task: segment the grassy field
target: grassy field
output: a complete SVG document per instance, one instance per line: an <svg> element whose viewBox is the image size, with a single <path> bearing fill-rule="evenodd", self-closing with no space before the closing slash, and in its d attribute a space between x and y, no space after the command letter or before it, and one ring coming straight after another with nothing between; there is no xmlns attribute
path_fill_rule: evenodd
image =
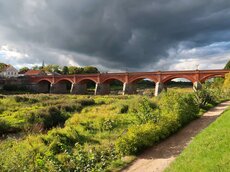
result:
<svg viewBox="0 0 230 172"><path fill-rule="evenodd" d="M172 164L165 172L195 172L199 171L200 172L208 172L212 171L223 172L228 172L230 169L230 128L229 130L230 124L230 110L224 112L221 117L220 117L212 124L197 136L196 136L192 142Z"/></svg>
<svg viewBox="0 0 230 172"><path fill-rule="evenodd" d="M195 102L192 95L183 93L170 92L157 98L136 95L130 96L87 96L65 95L53 95L37 94L0 96L0 133L1 137L0 148L0 171L64 171L106 171L110 169L115 169L122 166L145 148L168 136L193 119L197 117L199 109Z"/></svg>
<svg viewBox="0 0 230 172"><path fill-rule="evenodd" d="M191 89L174 89L170 88L167 93L163 93L158 97L151 97L151 92L143 96L138 95L122 96L108 95L110 96L98 96L60 95L38 94L8 95L0 95L0 171L75 171L79 172L98 171L109 171L120 168L146 148L164 139L200 115L203 111L197 101L195 94L191 93ZM217 103L212 101L205 106L213 106Z"/></svg>

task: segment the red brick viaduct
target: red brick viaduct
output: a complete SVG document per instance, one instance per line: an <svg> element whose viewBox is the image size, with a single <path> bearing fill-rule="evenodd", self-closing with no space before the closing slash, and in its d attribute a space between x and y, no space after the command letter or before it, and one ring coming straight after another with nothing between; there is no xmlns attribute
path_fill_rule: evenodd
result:
<svg viewBox="0 0 230 172"><path fill-rule="evenodd" d="M173 79L179 78L183 78L188 80L192 82L194 86L199 87L201 82L203 83L210 78L217 77L224 77L230 70L224 70L221 69L217 70L197 70L175 71L167 71L145 72L140 72L110 73L88 74L66 75L56 75L48 76L50 75L38 76L29 76L30 87L35 91L41 93L61 93L82 94L86 94L87 88L86 84L90 81L95 83L95 95L105 95L110 93L110 81L117 80L123 83L123 94L135 94L136 92L135 83L140 80L147 79L152 80L156 84L155 89L155 94L156 96L165 88L167 83Z"/></svg>

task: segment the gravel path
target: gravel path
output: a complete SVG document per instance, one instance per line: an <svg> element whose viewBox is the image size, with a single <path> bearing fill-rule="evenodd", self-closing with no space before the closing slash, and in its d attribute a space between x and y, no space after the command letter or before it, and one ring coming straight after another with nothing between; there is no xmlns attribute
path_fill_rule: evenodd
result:
<svg viewBox="0 0 230 172"><path fill-rule="evenodd" d="M198 119L193 121L185 127L178 132L167 139L156 145L151 148L148 149L142 154L132 163L126 168L121 171L123 172L162 172L183 150L191 141L195 135L196 135L202 130L208 126L211 123L218 117L219 117L224 110L229 106L230 106L230 101L228 101L220 104L214 108L205 113L202 117Z"/></svg>

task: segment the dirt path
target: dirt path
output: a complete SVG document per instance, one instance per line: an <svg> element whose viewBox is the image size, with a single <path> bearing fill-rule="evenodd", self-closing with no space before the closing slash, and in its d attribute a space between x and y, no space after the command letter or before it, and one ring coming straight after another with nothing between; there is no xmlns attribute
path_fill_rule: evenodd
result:
<svg viewBox="0 0 230 172"><path fill-rule="evenodd" d="M183 150L191 141L195 135L196 135L202 130L208 126L211 123L229 106L230 106L230 101L222 103L221 104L205 113L202 117L192 122L184 128L182 129L177 133L160 143L149 149L148 149L141 155L128 167L123 170L123 172L160 172L164 170Z"/></svg>

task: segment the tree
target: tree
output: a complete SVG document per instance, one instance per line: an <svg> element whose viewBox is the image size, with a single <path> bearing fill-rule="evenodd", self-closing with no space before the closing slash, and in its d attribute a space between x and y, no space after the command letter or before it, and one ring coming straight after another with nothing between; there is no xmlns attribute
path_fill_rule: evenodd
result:
<svg viewBox="0 0 230 172"><path fill-rule="evenodd" d="M69 68L66 66L64 66L62 70L62 74L67 75L69 74Z"/></svg>
<svg viewBox="0 0 230 172"><path fill-rule="evenodd" d="M84 69L81 67L77 67L75 70L75 74L80 74L84 73Z"/></svg>
<svg viewBox="0 0 230 172"><path fill-rule="evenodd" d="M86 74L93 73L99 73L99 71L96 67L92 66L85 66L84 69L84 73L88 73Z"/></svg>
<svg viewBox="0 0 230 172"><path fill-rule="evenodd" d="M225 65L224 69L230 69L230 59L226 65Z"/></svg>
<svg viewBox="0 0 230 172"><path fill-rule="evenodd" d="M228 90L230 90L230 73L229 73L225 75L225 81L224 79L223 89Z"/></svg>
<svg viewBox="0 0 230 172"><path fill-rule="evenodd" d="M24 73L28 71L30 69L27 67L23 67L19 69L20 74L21 73Z"/></svg>
<svg viewBox="0 0 230 172"><path fill-rule="evenodd" d="M69 74L79 74L83 73L83 68L75 66L69 66Z"/></svg>
<svg viewBox="0 0 230 172"><path fill-rule="evenodd" d="M36 65L31 68L34 70L39 70L39 66Z"/></svg>
<svg viewBox="0 0 230 172"><path fill-rule="evenodd" d="M55 64L50 64L52 65L48 65L44 66L43 70L49 72L54 72L61 73L60 68L60 66Z"/></svg>
<svg viewBox="0 0 230 172"><path fill-rule="evenodd" d="M0 63L0 71L2 71L7 65L4 63Z"/></svg>

